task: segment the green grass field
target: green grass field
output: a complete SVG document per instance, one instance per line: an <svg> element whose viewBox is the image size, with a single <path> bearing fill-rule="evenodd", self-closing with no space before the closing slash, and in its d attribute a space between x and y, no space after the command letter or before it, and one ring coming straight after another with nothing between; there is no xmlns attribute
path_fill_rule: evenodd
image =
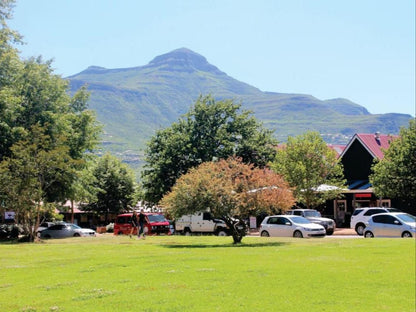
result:
<svg viewBox="0 0 416 312"><path fill-rule="evenodd" d="M215 311L367 311L415 311L415 239L344 239L340 238L304 239L245 237L241 245L233 245L230 237L201 236L195 237L170 236L152 237L142 240L104 235L94 238L79 238L47 241L43 243L27 244L0 244L0 311Z"/></svg>

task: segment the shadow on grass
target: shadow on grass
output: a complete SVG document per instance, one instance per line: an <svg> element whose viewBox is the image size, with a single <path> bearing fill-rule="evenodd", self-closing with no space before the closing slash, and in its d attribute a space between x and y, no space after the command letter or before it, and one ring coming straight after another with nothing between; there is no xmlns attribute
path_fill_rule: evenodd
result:
<svg viewBox="0 0 416 312"><path fill-rule="evenodd" d="M162 247L175 249L186 248L243 248L264 247L277 247L291 244L287 242L263 242L251 243L247 243L241 242L243 243L235 244L232 243L228 244L165 244L161 245Z"/></svg>

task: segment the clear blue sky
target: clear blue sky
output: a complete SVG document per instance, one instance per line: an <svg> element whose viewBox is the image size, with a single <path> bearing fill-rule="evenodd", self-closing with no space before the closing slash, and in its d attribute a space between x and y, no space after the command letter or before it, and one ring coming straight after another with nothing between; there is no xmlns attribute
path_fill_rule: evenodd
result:
<svg viewBox="0 0 416 312"><path fill-rule="evenodd" d="M78 73L91 65L113 68L120 68L146 65L155 57L181 47L186 47L206 57L209 62L236 79L250 84L264 91L310 94L320 99L347 98L365 107L373 114L393 112L415 115L415 0L409 0L184 0L17 0L13 19L8 24L23 35L26 45L20 48L24 57L41 55L46 59L54 59L53 66L63 77Z"/></svg>

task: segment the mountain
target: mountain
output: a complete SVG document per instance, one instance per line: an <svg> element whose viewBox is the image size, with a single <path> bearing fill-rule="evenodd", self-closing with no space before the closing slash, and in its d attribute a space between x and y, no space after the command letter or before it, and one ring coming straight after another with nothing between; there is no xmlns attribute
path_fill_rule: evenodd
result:
<svg viewBox="0 0 416 312"><path fill-rule="evenodd" d="M388 134L397 134L401 126L407 126L411 116L403 114L370 114L364 107L345 99L340 98L327 100L319 100L311 95L265 92L229 76L207 61L206 58L186 48L182 48L156 57L147 65L129 68L111 69L96 66L92 66L81 72L68 78L72 93L86 83L91 94L89 104L91 109L96 111L98 120L104 125L105 133L103 139L104 149L119 153L128 162L137 163L138 154L142 154L145 144L157 129L167 127L185 113L200 95L212 94L217 99L231 98L241 102L243 108L253 111L255 117L267 127L273 130L279 141L284 141L289 136L297 135L309 130L319 131L328 143L345 143L355 133L363 132L370 133L378 131Z"/></svg>

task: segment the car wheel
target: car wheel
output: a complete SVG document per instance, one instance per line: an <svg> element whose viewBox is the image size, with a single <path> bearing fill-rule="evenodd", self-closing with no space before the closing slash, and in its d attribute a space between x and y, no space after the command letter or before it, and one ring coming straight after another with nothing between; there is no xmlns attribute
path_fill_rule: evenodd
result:
<svg viewBox="0 0 416 312"><path fill-rule="evenodd" d="M365 238L373 238L374 236L374 234L370 231L366 231L364 235Z"/></svg>
<svg viewBox="0 0 416 312"><path fill-rule="evenodd" d="M358 225L357 223L355 230L358 235L362 236L364 232L365 226L364 224L360 223Z"/></svg>
<svg viewBox="0 0 416 312"><path fill-rule="evenodd" d="M262 231L261 233L261 237L270 237L270 234L266 231Z"/></svg>
<svg viewBox="0 0 416 312"><path fill-rule="evenodd" d="M332 230L328 231L327 230L326 235L333 235L334 231Z"/></svg>
<svg viewBox="0 0 416 312"><path fill-rule="evenodd" d="M293 235L293 237L298 238L303 238L303 235L301 231L297 230L296 230Z"/></svg>
<svg viewBox="0 0 416 312"><path fill-rule="evenodd" d="M184 231L184 235L187 236L191 236L191 232L189 228L186 228Z"/></svg>
<svg viewBox="0 0 416 312"><path fill-rule="evenodd" d="M413 235L409 232L405 231L404 233L403 231L402 237L405 238L411 238L412 236Z"/></svg>
<svg viewBox="0 0 416 312"><path fill-rule="evenodd" d="M72 236L76 237L80 237L80 234L78 233L74 233L74 235Z"/></svg>
<svg viewBox="0 0 416 312"><path fill-rule="evenodd" d="M38 238L41 238L41 233L39 232L37 232L36 235Z"/></svg>
<svg viewBox="0 0 416 312"><path fill-rule="evenodd" d="M220 230L217 232L217 236L227 236L227 234L224 230Z"/></svg>

